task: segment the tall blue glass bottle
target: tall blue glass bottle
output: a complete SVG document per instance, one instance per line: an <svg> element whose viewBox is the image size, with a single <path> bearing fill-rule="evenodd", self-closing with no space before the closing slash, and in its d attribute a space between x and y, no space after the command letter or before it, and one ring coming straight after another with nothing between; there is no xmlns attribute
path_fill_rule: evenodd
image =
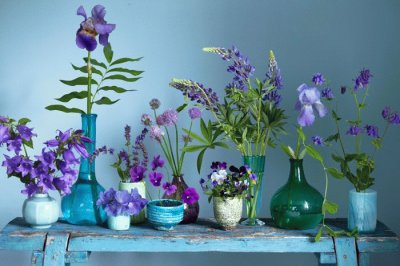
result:
<svg viewBox="0 0 400 266"><path fill-rule="evenodd" d="M63 220L71 224L84 225L99 225L105 222L107 217L106 214L102 208L97 208L96 203L100 192L105 189L97 182L95 172L95 159L91 162L87 159L81 158L81 162L80 166L78 179L71 189L72 193L62 198L61 205ZM82 114L82 129L85 135L93 141L85 146L90 154L93 153L96 147L96 122L97 114Z"/></svg>

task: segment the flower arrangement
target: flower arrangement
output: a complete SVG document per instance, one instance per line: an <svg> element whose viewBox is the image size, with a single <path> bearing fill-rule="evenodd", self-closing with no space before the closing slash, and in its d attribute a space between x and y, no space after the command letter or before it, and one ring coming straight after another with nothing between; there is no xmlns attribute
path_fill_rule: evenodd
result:
<svg viewBox="0 0 400 266"><path fill-rule="evenodd" d="M17 121L13 119L0 116L0 146L6 145L8 151L13 153L13 156L4 155L5 159L2 164L7 170L7 175L17 177L21 182L25 184L25 189L21 192L31 198L36 193L48 193L49 190L58 190L62 196L71 193L70 188L77 178L78 172L73 168L81 162L75 157L74 151L84 158L89 157L84 144L91 142L88 138L83 136L81 130L74 131L71 129L64 132L58 130L58 134L55 138L44 142L45 146L42 150L41 154L31 157L28 155L27 148L33 148L33 137L38 135L33 133L33 129L28 127L29 119L23 118Z"/></svg>
<svg viewBox="0 0 400 266"><path fill-rule="evenodd" d="M72 64L72 69L88 75L80 76L72 80L61 80L62 83L68 86L86 86L86 90L78 91L73 91L56 99L62 104L49 105L45 108L48 110L55 110L67 113L91 114L94 105L111 105L119 101L119 99L113 100L105 96L98 98L99 94L106 92L114 92L119 94L134 90L117 86L103 85L109 80L114 80L126 82L134 82L140 79L139 75L144 72L120 66L120 65L129 62L136 62L142 58L131 58L125 57L113 60L114 53L108 40L109 36L116 28L115 24L106 23L105 17L106 11L104 6L97 5L92 9L90 18L88 17L82 5L77 9L77 15L82 16L84 19L80 24L79 28L76 34L76 44L79 48L87 50L87 57L82 58L86 64L80 67ZM99 36L98 41L103 47L103 53L107 63L92 58L92 53L97 47L97 36ZM81 100L86 100L86 111L80 109L75 107L70 108L64 105L74 99ZM92 85L97 87L92 91ZM97 75L98 79L94 79L94 75Z"/></svg>
<svg viewBox="0 0 400 266"><path fill-rule="evenodd" d="M108 216L117 216L121 215L125 216L134 215L132 216L139 215L142 210L143 210L147 203L146 199L142 198L137 189L133 189L130 193L125 190L117 191L112 188L108 190L100 193L99 198L96 203L99 208L103 207L106 212Z"/></svg>
<svg viewBox="0 0 400 266"><path fill-rule="evenodd" d="M243 198L250 196L250 187L254 185L257 180L257 176L253 173L252 173L250 168L246 166L242 166L238 168L232 165L229 168L230 173L228 173L227 168L227 162L217 162L212 162L211 167L212 171L207 177L207 179L201 178L200 180L200 184L205 194L208 195L208 200L210 203L213 197L221 197L225 199L234 197Z"/></svg>

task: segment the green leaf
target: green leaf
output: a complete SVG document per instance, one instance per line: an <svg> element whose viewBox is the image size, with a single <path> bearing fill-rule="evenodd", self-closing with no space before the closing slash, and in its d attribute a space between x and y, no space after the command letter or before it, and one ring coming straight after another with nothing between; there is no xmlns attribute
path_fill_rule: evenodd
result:
<svg viewBox="0 0 400 266"><path fill-rule="evenodd" d="M359 108L362 109L363 109L368 105L366 104L359 104Z"/></svg>
<svg viewBox="0 0 400 266"><path fill-rule="evenodd" d="M114 101L113 101L107 97L102 97L102 98L94 102L99 105L111 105L119 101L119 99L118 99Z"/></svg>
<svg viewBox="0 0 400 266"><path fill-rule="evenodd" d="M117 93L124 93L130 91L137 91L134 89L126 89L116 86L106 86L99 88L99 90L106 91L113 91Z"/></svg>
<svg viewBox="0 0 400 266"><path fill-rule="evenodd" d="M375 138L375 139L371 141L371 143L378 151L381 147L382 139L380 138Z"/></svg>
<svg viewBox="0 0 400 266"><path fill-rule="evenodd" d="M204 155L206 151L206 148L202 150L199 154L197 160L197 168L199 174L201 172L201 168Z"/></svg>
<svg viewBox="0 0 400 266"><path fill-rule="evenodd" d="M91 64L94 65L99 66L105 69L107 69L107 67L104 63L100 62L99 62L96 60L92 58L91 59ZM88 58L86 57L85 56L84 60L87 64L88 61Z"/></svg>
<svg viewBox="0 0 400 266"><path fill-rule="evenodd" d="M193 152L201 150L205 148L205 146L203 145L190 145L192 146L187 146L182 149L185 152Z"/></svg>
<svg viewBox="0 0 400 266"><path fill-rule="evenodd" d="M333 109L332 112L332 116L334 119L338 121L341 120L341 119Z"/></svg>
<svg viewBox="0 0 400 266"><path fill-rule="evenodd" d="M134 76L137 76L143 73L145 71L132 70L125 68L114 68L107 71L110 72L119 72L128 73Z"/></svg>
<svg viewBox="0 0 400 266"><path fill-rule="evenodd" d="M329 174L335 178L340 179L342 179L344 176L344 174L335 168L326 168L326 170Z"/></svg>
<svg viewBox="0 0 400 266"><path fill-rule="evenodd" d="M306 138L304 133L302 129L302 127L298 127L297 130L297 132L299 136L303 143L305 142Z"/></svg>
<svg viewBox="0 0 400 266"><path fill-rule="evenodd" d="M31 138L29 141L23 140L23 144L32 149L34 148L33 145L33 141Z"/></svg>
<svg viewBox="0 0 400 266"><path fill-rule="evenodd" d="M88 77L78 77L78 78L71 80L59 80L63 83L70 86L84 85L88 85ZM96 80L92 79L92 84L98 85L96 84L98 84Z"/></svg>
<svg viewBox="0 0 400 266"><path fill-rule="evenodd" d="M186 103L182 105L177 108L176 110L178 113L182 111L186 108L188 104Z"/></svg>
<svg viewBox="0 0 400 266"><path fill-rule="evenodd" d="M88 73L87 68L87 66L78 67L72 64L71 64L74 70L78 70L82 72L83 73ZM94 67L92 65L91 69L93 74L94 73L97 74L101 76L103 75L103 73Z"/></svg>
<svg viewBox="0 0 400 266"><path fill-rule="evenodd" d="M307 153L313 158L321 162L323 162L323 159L319 152L317 151L312 147L308 145L306 145L305 148Z"/></svg>
<svg viewBox="0 0 400 266"><path fill-rule="evenodd" d="M230 149L230 146L227 144L223 142L215 142L214 145L220 147L227 149Z"/></svg>
<svg viewBox="0 0 400 266"><path fill-rule="evenodd" d="M331 237L335 237L336 235L335 231L330 228L331 227L325 226L325 228L329 236L330 234Z"/></svg>
<svg viewBox="0 0 400 266"><path fill-rule="evenodd" d="M50 105L45 108L46 109L52 111L54 110L59 111L66 113L74 113L85 114L85 112L77 108L68 108L62 105Z"/></svg>
<svg viewBox="0 0 400 266"><path fill-rule="evenodd" d="M192 131L190 133L188 129L183 129L183 131L191 137L191 138L196 139L196 140L205 144L209 144L208 142Z"/></svg>
<svg viewBox="0 0 400 266"><path fill-rule="evenodd" d="M325 142L329 142L333 141L337 142L339 139L339 133L338 133L331 135L326 138L325 141Z"/></svg>
<svg viewBox="0 0 400 266"><path fill-rule="evenodd" d="M307 152L306 153L306 149L303 149L300 153L298 157L298 159L303 159L305 156Z"/></svg>
<svg viewBox="0 0 400 266"><path fill-rule="evenodd" d="M326 200L323 205L323 209L327 211L331 214L333 214L337 213L338 209L338 205L337 204Z"/></svg>
<svg viewBox="0 0 400 266"><path fill-rule="evenodd" d="M321 229L319 229L317 234L314 239L315 242L319 242L320 239L322 235L323 229L322 225L320 228Z"/></svg>
<svg viewBox="0 0 400 266"><path fill-rule="evenodd" d="M286 145L281 144L280 148L281 146L281 148L290 158L295 159L297 159L294 157L296 157L293 150L288 146Z"/></svg>
<svg viewBox="0 0 400 266"><path fill-rule="evenodd" d="M127 62L132 62L139 61L144 57L139 57L141 58L121 58L116 60L109 65L112 66L117 64L121 64Z"/></svg>
<svg viewBox="0 0 400 266"><path fill-rule="evenodd" d="M106 59L108 63L111 63L113 56L113 52L110 42L108 45L103 48L103 52Z"/></svg>
<svg viewBox="0 0 400 266"><path fill-rule="evenodd" d="M334 154L331 155L333 156L331 156L333 160L339 163L346 161L345 160L339 156Z"/></svg>
<svg viewBox="0 0 400 266"><path fill-rule="evenodd" d="M133 78L129 78L122 75L116 74L117 75L112 75L105 78L105 80L109 79L114 80L121 80L129 82L134 82L140 79L142 77Z"/></svg>
<svg viewBox="0 0 400 266"><path fill-rule="evenodd" d="M79 92L75 91L64 95L61 97L56 99L57 101L64 102L68 102L73 99L83 99L87 98L88 92L86 91L81 91Z"/></svg>
<svg viewBox="0 0 400 266"><path fill-rule="evenodd" d="M209 142L207 143L211 143L212 141L212 135L211 137L208 133L208 129L203 119L201 119L200 122L200 128L204 138Z"/></svg>
<svg viewBox="0 0 400 266"><path fill-rule="evenodd" d="M22 118L18 120L18 124L21 125L25 125L30 122L32 121L28 118Z"/></svg>

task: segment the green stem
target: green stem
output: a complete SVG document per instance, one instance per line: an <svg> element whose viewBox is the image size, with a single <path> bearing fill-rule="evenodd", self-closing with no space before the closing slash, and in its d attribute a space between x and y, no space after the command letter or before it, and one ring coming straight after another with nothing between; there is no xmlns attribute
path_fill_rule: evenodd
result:
<svg viewBox="0 0 400 266"><path fill-rule="evenodd" d="M167 127L164 127L166 131L167 134L168 144L166 142L166 148L170 153L172 159L173 165L171 165L172 170L173 174L177 175L181 174L177 172L178 168L176 164L175 157L173 153L173 148L169 132ZM165 142L165 139L164 140Z"/></svg>
<svg viewBox="0 0 400 266"><path fill-rule="evenodd" d="M353 92L353 95L357 109L357 121L356 125L359 126L361 122L360 117L361 117L360 110L361 110L359 102L357 96L355 92ZM361 136L360 134L356 136L356 152L359 153L360 153L361 143Z"/></svg>
<svg viewBox="0 0 400 266"><path fill-rule="evenodd" d="M301 146L300 142L301 138L300 139L300 134L298 133L297 143L296 147L295 156L296 158L293 159L299 159L300 150Z"/></svg>
<svg viewBox="0 0 400 266"><path fill-rule="evenodd" d="M88 50L87 68L88 76L88 80L87 93L88 91L87 98L87 113L88 115L91 114L92 105L91 102L91 85L92 77L91 60L91 52L89 51Z"/></svg>
<svg viewBox="0 0 400 266"><path fill-rule="evenodd" d="M179 152L179 142L178 129L176 124L174 125L175 127L175 138L176 144L175 142L176 155L177 165L178 163L177 168L178 172L181 173L181 162Z"/></svg>

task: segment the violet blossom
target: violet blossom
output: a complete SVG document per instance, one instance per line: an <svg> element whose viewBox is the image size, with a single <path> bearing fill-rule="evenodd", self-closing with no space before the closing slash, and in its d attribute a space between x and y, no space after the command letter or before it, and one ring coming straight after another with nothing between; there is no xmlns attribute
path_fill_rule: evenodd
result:
<svg viewBox="0 0 400 266"><path fill-rule="evenodd" d="M325 143L323 138L320 136L315 135L317 136L312 136L311 141L312 139L313 144L317 146L321 146L325 144L323 143Z"/></svg>
<svg viewBox="0 0 400 266"><path fill-rule="evenodd" d="M165 191L165 193L167 196L171 196L172 195L176 192L177 188L176 185L174 185L168 182L165 182L162 186Z"/></svg>
<svg viewBox="0 0 400 266"><path fill-rule="evenodd" d="M152 171L151 173L150 171L149 178L150 182L154 185L152 186L159 187L161 185L162 177L163 179L163 174L159 172Z"/></svg>
<svg viewBox="0 0 400 266"><path fill-rule="evenodd" d="M356 136L362 133L362 128L361 128L356 125L352 125L348 130L346 133L349 135L354 136Z"/></svg>
<svg viewBox="0 0 400 266"><path fill-rule="evenodd" d="M154 156L152 162L151 161L151 166L153 171L164 166L165 162L164 161L161 157L160 155L156 155L158 156Z"/></svg>
<svg viewBox="0 0 400 266"><path fill-rule="evenodd" d="M379 138L378 127L373 125L367 125L363 128L365 128L367 135L372 137L375 138Z"/></svg>
<svg viewBox="0 0 400 266"><path fill-rule="evenodd" d="M315 73L312 78L312 82L317 86L318 86L322 85L325 81L325 79L322 74L318 72L319 73Z"/></svg>
<svg viewBox="0 0 400 266"><path fill-rule="evenodd" d="M321 93L322 97L328 99L326 100L331 100L335 97L334 96L332 92L332 89L330 88L327 88L323 89Z"/></svg>
<svg viewBox="0 0 400 266"><path fill-rule="evenodd" d="M361 69L359 76L355 79L354 84L354 91L356 91L360 89L360 88L364 88L369 84L369 80L373 75L371 74L369 69L363 69L362 71Z"/></svg>
<svg viewBox="0 0 400 266"><path fill-rule="evenodd" d="M193 120L194 120L201 117L201 110L199 108L193 107L194 108L190 108L188 111L189 117Z"/></svg>
<svg viewBox="0 0 400 266"><path fill-rule="evenodd" d="M132 167L129 172L130 176L130 181L134 183L136 183L142 181L144 179L145 175L146 168L140 165L139 165Z"/></svg>
<svg viewBox="0 0 400 266"><path fill-rule="evenodd" d="M189 205L196 203L199 199L199 196L195 188L189 187L183 192L182 197L183 202Z"/></svg>

